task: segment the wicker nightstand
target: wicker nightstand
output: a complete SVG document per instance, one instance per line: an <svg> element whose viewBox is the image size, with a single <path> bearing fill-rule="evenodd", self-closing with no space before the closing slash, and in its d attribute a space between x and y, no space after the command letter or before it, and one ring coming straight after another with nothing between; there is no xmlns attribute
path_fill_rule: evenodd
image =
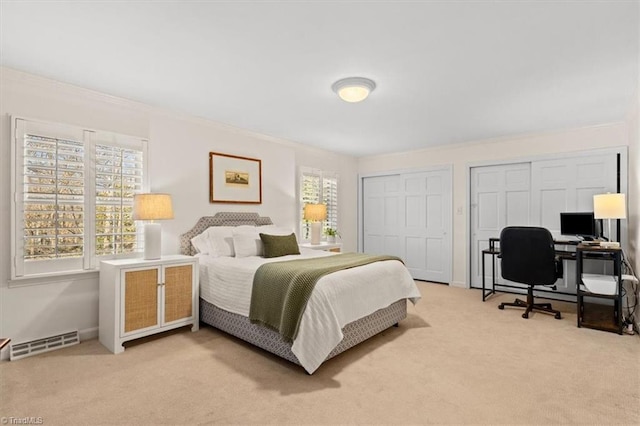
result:
<svg viewBox="0 0 640 426"><path fill-rule="evenodd" d="M154 334L187 325L192 325L192 332L199 329L198 305L199 301L198 270L198 259L190 256L174 255L155 260L129 259L102 261L100 267L99 315L99 338L101 343L113 353L124 352L123 342Z"/></svg>

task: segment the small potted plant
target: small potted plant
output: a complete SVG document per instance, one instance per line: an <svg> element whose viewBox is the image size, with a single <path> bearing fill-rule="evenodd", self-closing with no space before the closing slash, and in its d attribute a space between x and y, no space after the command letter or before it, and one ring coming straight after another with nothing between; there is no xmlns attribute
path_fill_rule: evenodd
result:
<svg viewBox="0 0 640 426"><path fill-rule="evenodd" d="M341 236L337 229L333 228L328 228L326 229L325 229L324 233L327 237L327 242L331 243L335 243L336 241L336 237L341 237Z"/></svg>

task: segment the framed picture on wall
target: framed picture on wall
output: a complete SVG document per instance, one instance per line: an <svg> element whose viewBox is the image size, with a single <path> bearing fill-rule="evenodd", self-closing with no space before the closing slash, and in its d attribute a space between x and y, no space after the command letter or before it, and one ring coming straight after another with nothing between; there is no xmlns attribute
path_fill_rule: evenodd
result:
<svg viewBox="0 0 640 426"><path fill-rule="evenodd" d="M261 160L250 158L213 152L209 153L210 203L228 203L261 204L262 200L261 169Z"/></svg>

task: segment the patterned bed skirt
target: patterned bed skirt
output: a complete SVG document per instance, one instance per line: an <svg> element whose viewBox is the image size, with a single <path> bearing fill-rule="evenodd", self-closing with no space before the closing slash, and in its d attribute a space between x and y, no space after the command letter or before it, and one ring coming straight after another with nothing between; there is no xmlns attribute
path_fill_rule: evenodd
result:
<svg viewBox="0 0 640 426"><path fill-rule="evenodd" d="M284 340L282 336L275 331L263 326L251 323L248 317L226 311L215 306L200 298L200 317L201 321L294 363L300 365L298 360L291 350L291 343ZM343 329L344 338L332 351L327 357L325 361L335 356L394 325L405 318L407 314L407 299L402 299L369 315L348 324Z"/></svg>

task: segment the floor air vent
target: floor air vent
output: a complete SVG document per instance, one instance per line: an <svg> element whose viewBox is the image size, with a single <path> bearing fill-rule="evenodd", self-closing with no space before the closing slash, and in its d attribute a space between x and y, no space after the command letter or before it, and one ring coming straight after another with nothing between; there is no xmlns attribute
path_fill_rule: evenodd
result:
<svg viewBox="0 0 640 426"><path fill-rule="evenodd" d="M73 345L80 343L78 330L70 332L22 343L14 344L10 345L10 360L16 360L27 357Z"/></svg>

